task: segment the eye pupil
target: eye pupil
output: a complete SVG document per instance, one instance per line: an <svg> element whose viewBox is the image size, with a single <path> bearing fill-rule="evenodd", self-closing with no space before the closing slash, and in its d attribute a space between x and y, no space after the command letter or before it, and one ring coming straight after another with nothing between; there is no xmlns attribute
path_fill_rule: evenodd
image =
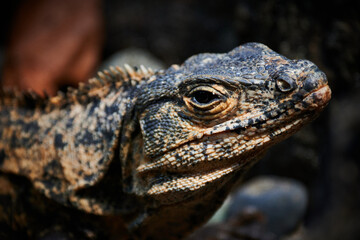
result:
<svg viewBox="0 0 360 240"><path fill-rule="evenodd" d="M217 95L211 92L207 91L200 90L195 92L192 95L193 100L200 104L205 104L209 103L213 100L217 98Z"/></svg>

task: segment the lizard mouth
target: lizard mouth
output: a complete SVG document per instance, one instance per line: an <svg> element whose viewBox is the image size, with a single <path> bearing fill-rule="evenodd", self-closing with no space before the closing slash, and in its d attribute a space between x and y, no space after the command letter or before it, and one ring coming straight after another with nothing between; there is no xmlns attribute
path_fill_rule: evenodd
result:
<svg viewBox="0 0 360 240"><path fill-rule="evenodd" d="M244 145L243 152L240 159L237 154L225 160L225 162L219 159L214 159L211 164L208 162L198 162L196 167L193 167L184 169L178 168L175 170L170 168L166 170L168 178L163 178L151 183L147 193L165 204L172 203L167 198L160 197L164 194L170 193L179 201L183 201L187 199L198 191L206 191L207 187L213 185L222 180L224 176L234 174L239 170L245 171L256 162L252 156L255 150L259 155L259 152L265 151L268 147L278 141L274 141L275 138L285 132L294 131L300 128L302 124L300 120L296 120L273 132L272 138L264 134L258 136L250 141L247 141L248 145ZM224 135L238 135L235 131L230 131L219 133L214 136L209 136L212 141L216 141L216 137L224 138ZM147 169L146 171L157 170L156 166L154 169ZM278 139L282 139L279 136Z"/></svg>

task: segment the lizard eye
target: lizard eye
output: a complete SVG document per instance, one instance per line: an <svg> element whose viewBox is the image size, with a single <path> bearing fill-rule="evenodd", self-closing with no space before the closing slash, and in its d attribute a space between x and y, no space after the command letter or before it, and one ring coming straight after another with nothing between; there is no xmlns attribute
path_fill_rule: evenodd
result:
<svg viewBox="0 0 360 240"><path fill-rule="evenodd" d="M230 94L229 89L221 85L215 84L210 85L205 85L197 86L187 91L183 96L183 100L185 103L186 108L185 113L193 115L193 119L209 120L219 119L227 115L230 110L237 104L237 93Z"/></svg>
<svg viewBox="0 0 360 240"><path fill-rule="evenodd" d="M204 90L199 90L192 92L192 94L190 96L193 102L194 102L201 105L205 105L210 103L218 99L218 95L213 92L208 91Z"/></svg>
<svg viewBox="0 0 360 240"><path fill-rule="evenodd" d="M219 103L224 101L225 97L219 92L213 88L208 86L201 86L195 88L189 92L187 99L189 104L193 107L200 110L206 110L211 109L218 105Z"/></svg>

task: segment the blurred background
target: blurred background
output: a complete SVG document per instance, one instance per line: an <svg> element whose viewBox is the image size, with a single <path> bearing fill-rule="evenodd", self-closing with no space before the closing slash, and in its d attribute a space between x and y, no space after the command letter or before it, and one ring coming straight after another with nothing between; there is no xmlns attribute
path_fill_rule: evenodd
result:
<svg viewBox="0 0 360 240"><path fill-rule="evenodd" d="M305 0L301 1L287 0L254 1L248 0L231 1L155 0L151 1L79 0L15 0L5 2L9 6L0 8L0 52L1 84L5 86L16 86L21 89L32 89L41 94L45 91L50 95L86 80L103 67L128 62L132 65L144 64L156 68L165 68L175 63L181 63L187 58L200 52L226 52L245 42L261 42L278 52L290 58L310 59L326 73L333 95L331 102L319 118L294 136L272 148L258 164L249 172L244 180L246 184L237 190L216 219L189 238L194 239L332 239L352 240L360 239L360 45L360 2L347 0L319 1Z"/></svg>

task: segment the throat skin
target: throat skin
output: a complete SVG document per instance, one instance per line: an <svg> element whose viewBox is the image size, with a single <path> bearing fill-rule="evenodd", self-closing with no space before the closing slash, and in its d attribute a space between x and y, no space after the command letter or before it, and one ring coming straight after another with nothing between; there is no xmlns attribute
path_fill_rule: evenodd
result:
<svg viewBox="0 0 360 240"><path fill-rule="evenodd" d="M198 228L209 220L217 209L221 206L226 197L231 190L234 182L240 181L239 178L240 173L233 173L228 176L220 183L214 184L207 189L181 202L170 205L162 205L155 208L146 209L144 213L141 213L135 221L130 224L130 231L135 233L136 237L140 239L182 239ZM165 232L164 229L168 229Z"/></svg>
<svg viewBox="0 0 360 240"><path fill-rule="evenodd" d="M128 165L129 169L122 169L125 178L123 181L128 183L127 188L126 195L134 197L140 203L133 213L129 212L126 215L126 225L131 235L136 236L137 239L182 239L207 222L221 205L232 189L234 185L241 182L248 169L252 167L263 156L270 145L267 145L265 149L261 150L251 151L245 154L234 162L239 163L244 163L240 165L236 164L227 167L232 170L218 178L208 182L199 189L192 191L187 191L183 189L177 189L175 194L169 193L154 197L147 191L152 182L147 180L142 179L142 175L135 171L133 165ZM143 153L142 137L139 133L130 147L125 140L123 145L134 151L124 151L130 153L127 161L137 165L141 165L140 159L148 159ZM200 175L205 175L210 173L199 169ZM131 128L134 129L132 135L140 131L135 128ZM124 152L119 154L124 157ZM181 181L187 181L186 177ZM129 132L125 135L131 135ZM164 176L169 173L163 173Z"/></svg>

